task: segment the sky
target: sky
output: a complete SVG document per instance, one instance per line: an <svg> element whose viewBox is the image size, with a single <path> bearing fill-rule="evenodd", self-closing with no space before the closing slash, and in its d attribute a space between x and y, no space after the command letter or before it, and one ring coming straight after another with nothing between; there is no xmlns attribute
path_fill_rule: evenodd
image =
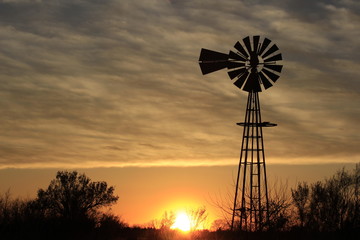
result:
<svg viewBox="0 0 360 240"><path fill-rule="evenodd" d="M88 0L0 0L0 170L3 175L13 170L22 177L21 171L47 171L53 178L57 169L86 169L119 168L121 172L135 172L134 168L158 169L164 167L182 167L225 168L237 165L242 131L235 123L243 120L247 94L233 85L224 70L203 76L198 65L200 49L205 48L227 53L236 42L247 36L258 35L269 38L278 45L282 54L284 67L280 78L273 87L260 94L263 120L278 123L277 127L264 130L267 163L282 165L321 164L356 163L360 161L359 93L360 81L360 26L360 2L355 0L321 0L317 1L273 0L262 1L258 0ZM17 185L10 181L1 183L3 188ZM159 181L157 188L164 189Z"/></svg>

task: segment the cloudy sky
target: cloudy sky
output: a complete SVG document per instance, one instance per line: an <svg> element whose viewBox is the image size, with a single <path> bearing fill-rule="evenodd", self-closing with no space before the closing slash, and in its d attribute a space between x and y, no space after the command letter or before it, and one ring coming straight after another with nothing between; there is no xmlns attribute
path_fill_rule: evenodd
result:
<svg viewBox="0 0 360 240"><path fill-rule="evenodd" d="M360 160L359 145L360 60L359 55L360 23L360 3L354 0L322 1L300 1L282 0L278 1L200 0L59 0L0 0L0 112L0 168L15 167L137 166L151 165L214 165L233 164L232 159L237 157L242 133L235 123L243 120L247 94L233 85L224 70L203 77L197 63L201 47L227 53L236 42L247 36L258 35L269 38L278 45L283 56L284 71L276 85L260 95L264 120L277 123L278 127L265 130L265 141L268 158L277 163L326 162L356 162Z"/></svg>

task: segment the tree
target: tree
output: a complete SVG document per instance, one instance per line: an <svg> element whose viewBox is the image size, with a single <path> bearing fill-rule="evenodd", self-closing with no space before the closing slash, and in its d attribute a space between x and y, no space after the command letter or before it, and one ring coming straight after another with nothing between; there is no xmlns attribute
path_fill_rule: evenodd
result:
<svg viewBox="0 0 360 240"><path fill-rule="evenodd" d="M187 212L188 217L189 215L190 221L190 230L193 231L197 230L197 229L205 224L208 215L206 212L206 208L204 207L200 207L196 209L189 209Z"/></svg>
<svg viewBox="0 0 360 240"><path fill-rule="evenodd" d="M322 182L319 181L309 186L305 183L297 185L297 188L292 190L292 196L295 207L298 213L298 218L301 227L309 230L320 231L335 231L360 229L360 196L359 192L360 182L360 165L358 164L353 172L346 171L343 169L339 171L332 177Z"/></svg>
<svg viewBox="0 0 360 240"><path fill-rule="evenodd" d="M224 219L217 219L213 221L210 228L211 231L225 230L229 230L230 228L229 223Z"/></svg>
<svg viewBox="0 0 360 240"><path fill-rule="evenodd" d="M309 197L309 188L308 184L304 182L305 183L300 183L298 184L296 189L291 189L293 202L297 210L300 226L300 227L304 227L305 225L305 220L307 212L307 205Z"/></svg>
<svg viewBox="0 0 360 240"><path fill-rule="evenodd" d="M171 226L175 223L175 219L176 217L174 213L172 211L168 213L166 210L163 215L161 220L160 221L160 229L170 229Z"/></svg>
<svg viewBox="0 0 360 240"><path fill-rule="evenodd" d="M160 219L154 219L147 224L146 223L146 227L158 229L165 230L169 230L171 227L175 222L176 217L173 211L167 212L169 211L165 211Z"/></svg>
<svg viewBox="0 0 360 240"><path fill-rule="evenodd" d="M10 190L8 190L2 195L1 193L0 198L0 230L8 226L16 224L20 225L24 219L25 218L25 214L27 202L18 198L14 199L11 198Z"/></svg>
<svg viewBox="0 0 360 240"><path fill-rule="evenodd" d="M290 211L292 202L289 193L287 180L286 182L279 181L276 178L272 185L268 188L269 194L268 208L269 214L269 221L264 224L265 229L273 231L284 231L290 228L291 222L291 215Z"/></svg>
<svg viewBox="0 0 360 240"><path fill-rule="evenodd" d="M268 205L269 221L263 221L263 231L283 231L287 230L291 228L291 206L292 202L289 193L288 186L287 182L284 183L276 179L271 186L268 187ZM231 229L231 225L233 210L233 197L232 193L228 193L225 197L221 197L217 199L213 200L215 206L216 206L222 211L223 215L223 225L222 229L226 229L225 226L226 222L228 224L228 228ZM236 230L240 230L240 219L241 211L236 211L235 212L234 224L233 229ZM238 200L236 209L240 210L240 204ZM265 200L262 204L264 210L266 205ZM241 230L246 230L243 225ZM263 220L266 220L265 214ZM248 224L248 232L250 224Z"/></svg>
<svg viewBox="0 0 360 240"><path fill-rule="evenodd" d="M80 174L76 171L71 172L65 171L58 171L55 179L50 182L50 184L46 190L40 189L38 190L37 201L46 216L55 217L59 217L67 219L77 220L90 217L91 215L96 213L99 208L111 205L117 201L118 197L114 195L114 187L108 187L106 182L93 182L84 174Z"/></svg>

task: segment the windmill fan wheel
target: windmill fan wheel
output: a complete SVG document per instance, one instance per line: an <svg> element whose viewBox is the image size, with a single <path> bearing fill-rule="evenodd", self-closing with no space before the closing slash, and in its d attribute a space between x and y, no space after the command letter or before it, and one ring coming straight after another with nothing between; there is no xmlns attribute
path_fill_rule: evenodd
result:
<svg viewBox="0 0 360 240"><path fill-rule="evenodd" d="M243 38L242 43L238 41L234 46L237 51L232 51L230 50L228 54L218 52L206 49L202 49L200 55L199 62L201 70L204 75L222 69L227 68L230 79L235 80L234 83L238 88L248 92L259 92L272 86L277 80L282 70L282 65L277 64L277 62L282 60L282 56L276 44L271 44L271 40L266 38L260 43L260 36L253 36L252 38L248 37Z"/></svg>

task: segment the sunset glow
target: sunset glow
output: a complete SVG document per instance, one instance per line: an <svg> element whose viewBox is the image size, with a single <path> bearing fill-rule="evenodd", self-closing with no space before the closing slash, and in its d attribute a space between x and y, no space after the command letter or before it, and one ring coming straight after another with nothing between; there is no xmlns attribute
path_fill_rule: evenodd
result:
<svg viewBox="0 0 360 240"><path fill-rule="evenodd" d="M190 231L191 227L191 221L188 215L184 212L181 212L177 214L175 222L172 226L171 228L174 229L178 229L182 231L186 232Z"/></svg>

